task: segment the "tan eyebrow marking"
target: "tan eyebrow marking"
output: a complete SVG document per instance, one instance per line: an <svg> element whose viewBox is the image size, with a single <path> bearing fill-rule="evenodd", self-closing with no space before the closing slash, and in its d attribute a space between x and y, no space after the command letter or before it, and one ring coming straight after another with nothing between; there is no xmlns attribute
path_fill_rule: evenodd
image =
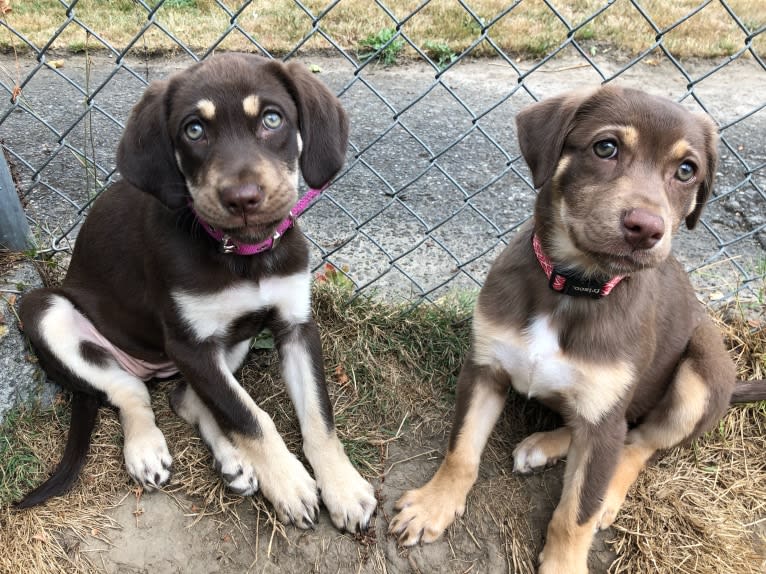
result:
<svg viewBox="0 0 766 574"><path fill-rule="evenodd" d="M620 136L621 142L628 147L634 149L637 147L639 138L639 131L634 126L628 125L605 125L603 126L598 126L598 131L593 134L595 137L595 134L609 131L618 133Z"/></svg>
<svg viewBox="0 0 766 574"><path fill-rule="evenodd" d="M245 113L250 116L257 117L259 112L260 105L259 102L259 98L255 95L249 95L243 99L243 108Z"/></svg>
<svg viewBox="0 0 766 574"><path fill-rule="evenodd" d="M206 99L202 99L197 102L197 108L201 117L206 120L210 120L214 119L216 110L215 105L211 100Z"/></svg>
<svg viewBox="0 0 766 574"><path fill-rule="evenodd" d="M671 157L677 160L681 160L685 158L689 153L691 147L688 141L684 139L680 139L675 142L672 147L670 151Z"/></svg>
<svg viewBox="0 0 766 574"><path fill-rule="evenodd" d="M629 147L634 149L637 147L639 138L638 131L635 127L631 126L625 126L622 128L623 138L623 142Z"/></svg>

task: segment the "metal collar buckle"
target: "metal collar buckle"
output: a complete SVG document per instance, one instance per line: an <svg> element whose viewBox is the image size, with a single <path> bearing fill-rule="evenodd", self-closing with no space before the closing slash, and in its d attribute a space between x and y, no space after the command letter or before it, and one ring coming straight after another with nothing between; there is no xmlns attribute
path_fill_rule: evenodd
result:
<svg viewBox="0 0 766 574"><path fill-rule="evenodd" d="M293 227L295 221L295 217L291 209L287 217L288 223L286 226L281 226L276 230L272 236L272 240L271 249L276 248L279 244L284 232L289 229Z"/></svg>
<svg viewBox="0 0 766 574"><path fill-rule="evenodd" d="M228 235L224 235L221 239L220 249L221 253L228 254L234 253L236 251L237 247Z"/></svg>

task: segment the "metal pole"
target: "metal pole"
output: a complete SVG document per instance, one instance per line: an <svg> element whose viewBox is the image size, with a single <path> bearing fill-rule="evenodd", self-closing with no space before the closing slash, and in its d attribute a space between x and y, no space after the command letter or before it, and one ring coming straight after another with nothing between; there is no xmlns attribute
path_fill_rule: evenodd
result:
<svg viewBox="0 0 766 574"><path fill-rule="evenodd" d="M4 155L0 149L0 248L16 251L22 251L32 247L30 230Z"/></svg>

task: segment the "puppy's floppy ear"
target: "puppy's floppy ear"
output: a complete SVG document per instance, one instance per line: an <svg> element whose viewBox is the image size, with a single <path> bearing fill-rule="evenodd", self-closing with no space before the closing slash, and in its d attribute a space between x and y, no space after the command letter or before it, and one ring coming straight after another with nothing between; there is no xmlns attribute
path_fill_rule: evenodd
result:
<svg viewBox="0 0 766 574"><path fill-rule="evenodd" d="M124 179L137 188L154 195L171 209L185 205L185 183L174 158L172 143L167 124L166 96L170 81L155 81L149 86L138 103L133 107L118 147L117 156L117 166Z"/></svg>
<svg viewBox="0 0 766 574"><path fill-rule="evenodd" d="M530 105L521 110L516 117L517 134L521 152L532 173L534 186L539 189L551 178L560 158L565 140L572 127L575 114L579 106L592 92L588 91L565 94L547 99Z"/></svg>
<svg viewBox="0 0 766 574"><path fill-rule="evenodd" d="M300 160L301 171L304 179L311 188L318 188L326 184L343 167L348 142L349 128L348 118L339 101L332 92L303 65L296 62L291 62L285 65L287 72L286 78L292 85L292 95L296 102L299 111L300 133L303 144Z"/></svg>
<svg viewBox="0 0 766 574"><path fill-rule="evenodd" d="M717 127L709 117L705 115L698 115L697 117L703 128L705 139L705 178L700 184L697 193L695 206L691 213L686 217L685 222L688 229L693 229L699 221L703 209L712 192L713 183L715 176L718 160L718 154L717 150L718 142L718 134Z"/></svg>

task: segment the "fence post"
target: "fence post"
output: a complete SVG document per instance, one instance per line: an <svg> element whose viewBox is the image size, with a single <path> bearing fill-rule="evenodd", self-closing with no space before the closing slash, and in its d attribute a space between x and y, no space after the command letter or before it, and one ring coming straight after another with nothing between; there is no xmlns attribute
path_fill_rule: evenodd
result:
<svg viewBox="0 0 766 574"><path fill-rule="evenodd" d="M22 251L32 246L30 230L13 181L10 171L3 153L0 152L0 248L18 251Z"/></svg>

